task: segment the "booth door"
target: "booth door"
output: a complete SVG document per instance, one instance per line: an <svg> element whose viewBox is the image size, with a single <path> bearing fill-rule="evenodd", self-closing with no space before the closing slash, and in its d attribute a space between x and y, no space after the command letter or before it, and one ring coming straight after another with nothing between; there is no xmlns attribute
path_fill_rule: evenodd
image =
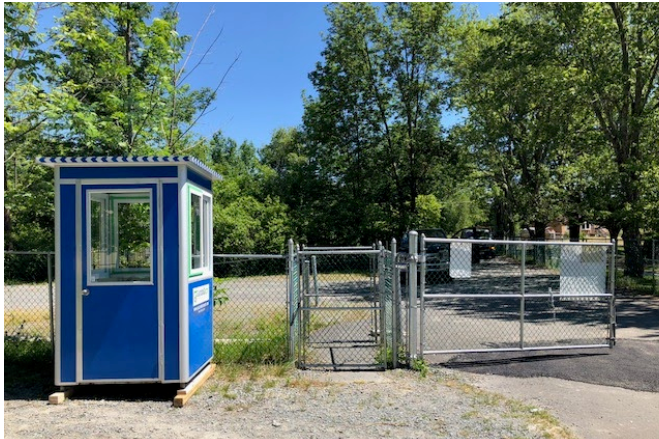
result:
<svg viewBox="0 0 659 439"><path fill-rule="evenodd" d="M82 186L82 273L81 310L82 340L81 365L83 381L155 381L158 377L158 282L157 193L155 185L135 185L131 186Z"/></svg>

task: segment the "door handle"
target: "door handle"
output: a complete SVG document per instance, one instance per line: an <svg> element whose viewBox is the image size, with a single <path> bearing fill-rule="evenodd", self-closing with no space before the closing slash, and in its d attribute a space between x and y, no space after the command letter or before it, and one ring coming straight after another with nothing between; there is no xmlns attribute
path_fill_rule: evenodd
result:
<svg viewBox="0 0 659 439"><path fill-rule="evenodd" d="M83 289L81 293L83 297L84 296L88 296L90 293L89 289Z"/></svg>

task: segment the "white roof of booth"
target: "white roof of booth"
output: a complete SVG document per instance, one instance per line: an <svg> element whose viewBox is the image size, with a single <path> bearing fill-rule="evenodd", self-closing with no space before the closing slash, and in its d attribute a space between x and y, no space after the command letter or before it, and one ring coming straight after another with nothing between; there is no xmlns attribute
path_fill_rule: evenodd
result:
<svg viewBox="0 0 659 439"><path fill-rule="evenodd" d="M221 175L196 158L191 156L111 156L105 157L39 157L35 160L41 164L52 167L61 166L80 166L91 167L95 166L100 167L133 165L165 165L186 164L213 180L218 180L222 179Z"/></svg>

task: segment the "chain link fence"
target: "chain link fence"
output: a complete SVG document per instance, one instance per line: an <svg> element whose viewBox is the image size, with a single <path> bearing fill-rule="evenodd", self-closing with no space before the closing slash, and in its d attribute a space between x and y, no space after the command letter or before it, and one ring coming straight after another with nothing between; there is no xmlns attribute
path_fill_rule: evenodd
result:
<svg viewBox="0 0 659 439"><path fill-rule="evenodd" d="M584 244L490 241L477 243L467 240L422 239L420 303L420 352L427 355L445 353L551 349L585 347L608 347L613 340L613 246L609 244ZM437 257L444 252L449 252L449 259L437 264Z"/></svg>
<svg viewBox="0 0 659 439"><path fill-rule="evenodd" d="M53 252L19 252L5 251L4 258L4 315L5 343L24 340L53 340L53 313L54 287L53 277L55 260Z"/></svg>
<svg viewBox="0 0 659 439"><path fill-rule="evenodd" d="M610 341L614 310L612 304L612 257L610 245L489 241L478 242L454 240L426 239L420 256L397 252L393 243L390 251L371 247L344 249L306 248L298 252L291 242L288 255L214 255L214 329L215 361L222 363L263 363L288 361L297 358L301 366L324 365L328 368L339 368L343 365L392 366L417 357L419 347L421 352L536 349L586 345L607 345ZM5 252L4 318L5 344L22 340L52 341L55 293L54 270L55 261L53 252ZM644 246L646 265L644 283L657 293L659 241L645 241ZM616 266L615 271L619 274L624 267ZM616 290L621 291L616 275Z"/></svg>
<svg viewBox="0 0 659 439"><path fill-rule="evenodd" d="M289 348L288 273L287 269L288 261L287 257L282 255L214 255L213 271L214 275L214 331L215 345L214 360L219 363L281 363L289 360L290 356Z"/></svg>

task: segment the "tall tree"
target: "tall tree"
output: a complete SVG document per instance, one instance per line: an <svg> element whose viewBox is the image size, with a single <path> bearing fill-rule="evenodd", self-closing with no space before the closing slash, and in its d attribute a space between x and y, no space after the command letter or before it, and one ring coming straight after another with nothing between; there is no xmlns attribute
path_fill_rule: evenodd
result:
<svg viewBox="0 0 659 439"><path fill-rule="evenodd" d="M307 141L318 169L317 175L334 188L335 204L353 215L342 219L352 225L360 225L366 235L365 222L387 224L381 234L399 233L416 223L418 195L428 195L434 188L433 176L453 157L440 123L440 117L448 102L444 78L446 61L446 50L452 35L453 19L450 13L451 5L438 3L388 3L382 12L370 4L355 4L332 4L326 11L330 25L323 57L310 77L318 93L318 97L308 99L305 107L304 126ZM342 217L337 210L334 217Z"/></svg>
<svg viewBox="0 0 659 439"><path fill-rule="evenodd" d="M58 89L49 87L47 69L54 64L54 56L43 47L44 37L38 30L39 13L50 6L42 3L22 3L6 2L4 6L4 178L5 195L4 214L5 247L24 250L52 248L53 208L53 188L49 181L52 177L48 170L36 165L32 159L35 155L58 151L57 146L43 140L43 132L47 129L50 119L58 116L59 110L55 98L61 94Z"/></svg>
<svg viewBox="0 0 659 439"><path fill-rule="evenodd" d="M625 274L642 277L644 268L641 247L641 233L644 209L643 176L658 154L656 131L651 130L652 122L656 121L659 104L657 93L659 77L659 7L656 3L576 3L572 4L532 4L527 6L532 12L545 17L552 26L544 28L541 37L554 43L556 58L565 68L570 80L587 98L598 128L612 152L618 181L609 194L602 194L606 201L615 200L614 213L608 217L615 228L623 230L626 255Z"/></svg>
<svg viewBox="0 0 659 439"><path fill-rule="evenodd" d="M73 3L64 5L56 27L51 32L55 51L61 58L55 70L56 85L69 92L60 105L67 110L60 123L62 140L71 144L79 155L107 155L144 154L159 151L177 153L186 147L180 143L187 130L179 127L193 122L200 108L205 108L214 97L212 91L207 89L193 90L179 81L180 70L175 67L182 59L188 38L175 32L178 17L171 6L164 8L161 15L152 18L153 6L146 3ZM171 110L176 95L176 111Z"/></svg>

